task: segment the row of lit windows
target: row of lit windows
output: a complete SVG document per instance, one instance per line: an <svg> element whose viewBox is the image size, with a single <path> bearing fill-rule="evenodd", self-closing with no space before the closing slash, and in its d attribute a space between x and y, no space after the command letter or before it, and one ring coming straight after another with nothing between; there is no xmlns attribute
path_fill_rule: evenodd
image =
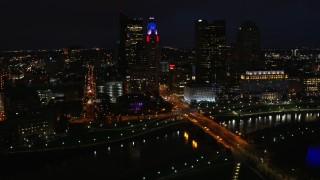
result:
<svg viewBox="0 0 320 180"><path fill-rule="evenodd" d="M25 129L19 129L20 132L28 131L35 132L41 130L39 131L47 130L43 128L37 128L31 129L27 128Z"/></svg>
<svg viewBox="0 0 320 180"><path fill-rule="evenodd" d="M283 76L284 72L283 70L278 70L280 71L246 71L246 75L271 75L282 74Z"/></svg>
<svg viewBox="0 0 320 180"><path fill-rule="evenodd" d="M262 96L262 98L271 100L276 99L280 98L279 97L279 93L263 93Z"/></svg>
<svg viewBox="0 0 320 180"><path fill-rule="evenodd" d="M287 79L288 77L288 75L241 75L241 79L285 79L283 78Z"/></svg>
<svg viewBox="0 0 320 180"><path fill-rule="evenodd" d="M310 91L319 91L319 88L317 87L308 87L305 89L309 92Z"/></svg>
<svg viewBox="0 0 320 180"><path fill-rule="evenodd" d="M19 132L22 134L33 133L45 132L47 130L45 129L40 129L40 131L35 129L36 130L31 130L27 131L29 130Z"/></svg>
<svg viewBox="0 0 320 180"><path fill-rule="evenodd" d="M30 130L37 129L41 128L41 126L35 126L37 127L23 128L19 129L19 131L25 131ZM43 125L42 127L48 127L48 125Z"/></svg>
<svg viewBox="0 0 320 180"><path fill-rule="evenodd" d="M318 79L319 78L315 78L313 79L306 79L304 82L304 84L308 85L320 83L320 78Z"/></svg>

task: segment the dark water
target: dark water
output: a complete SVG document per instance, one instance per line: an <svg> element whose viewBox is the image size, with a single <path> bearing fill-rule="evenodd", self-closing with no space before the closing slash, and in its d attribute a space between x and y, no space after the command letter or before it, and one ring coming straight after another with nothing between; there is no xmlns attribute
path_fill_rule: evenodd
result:
<svg viewBox="0 0 320 180"><path fill-rule="evenodd" d="M43 152L26 153L0 156L0 161L2 165L0 176L0 180L7 179L111 179L196 179L216 179L226 180L231 179L235 176L237 163L233 158L232 154L225 148L200 129L187 122L181 124L136 138L121 142L96 146L87 148L80 148ZM238 176L238 180L257 179L262 179L244 163Z"/></svg>
<svg viewBox="0 0 320 180"><path fill-rule="evenodd" d="M261 151L268 150L264 158L269 159L272 165L276 168L281 169L288 174L299 179L320 179L320 120L319 113L314 113L296 112L298 113L277 114L258 116L252 116L237 122L230 121L222 122L226 127L235 132L241 132L248 141L256 145Z"/></svg>
<svg viewBox="0 0 320 180"><path fill-rule="evenodd" d="M220 156L223 154L224 148L217 144L214 140L202 133L202 131L195 128L188 124L184 124L179 126L141 137L124 142L85 149L78 149L55 152L39 153L31 153L2 157L1 160L3 167L0 175L0 179L93 179L139 179L150 172L169 167L176 164L187 162L192 162L192 160L200 157L208 160L216 158L218 151ZM185 133L188 133L188 139L185 138Z"/></svg>

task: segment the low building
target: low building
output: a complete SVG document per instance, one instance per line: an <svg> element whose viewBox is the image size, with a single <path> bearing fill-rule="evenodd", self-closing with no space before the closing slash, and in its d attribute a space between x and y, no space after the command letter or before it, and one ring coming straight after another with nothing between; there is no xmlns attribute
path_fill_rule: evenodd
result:
<svg viewBox="0 0 320 180"><path fill-rule="evenodd" d="M17 116L10 118L2 124L2 128L6 129L5 131L10 134L5 134L6 137L4 139L11 144L24 142L25 143L24 139L30 139L29 143L37 139L45 139L46 137L55 133L54 124L57 119L57 112L55 108L33 108L28 111L23 113L19 113ZM1 137L0 140L1 142Z"/></svg>
<svg viewBox="0 0 320 180"><path fill-rule="evenodd" d="M146 111L146 110L150 110L149 112L154 108L152 108L150 99L145 95L139 94L127 94L117 98L116 108L117 112L125 114L129 114L134 113L134 114Z"/></svg>
<svg viewBox="0 0 320 180"><path fill-rule="evenodd" d="M98 98L102 95L103 97L103 94L107 94L109 96L111 104L112 103L116 103L118 97L123 95L123 86L121 81L111 81L98 85L97 86L97 90Z"/></svg>
<svg viewBox="0 0 320 180"><path fill-rule="evenodd" d="M304 94L307 96L316 96L320 95L320 76L314 76L312 77L304 77L303 80L303 86Z"/></svg>
<svg viewBox="0 0 320 180"><path fill-rule="evenodd" d="M285 74L283 70L277 70L273 71L246 71L246 73L242 75L241 76L241 85L240 83L241 94L242 98L248 98L250 99L255 98L267 100L275 100L280 99L288 94L288 89L289 85L288 76L289 75Z"/></svg>
<svg viewBox="0 0 320 180"><path fill-rule="evenodd" d="M194 102L196 103L201 102L215 102L216 100L216 88L213 84L207 83L198 83L194 82L192 83L188 83L188 84L184 86L184 100L188 103L190 104Z"/></svg>

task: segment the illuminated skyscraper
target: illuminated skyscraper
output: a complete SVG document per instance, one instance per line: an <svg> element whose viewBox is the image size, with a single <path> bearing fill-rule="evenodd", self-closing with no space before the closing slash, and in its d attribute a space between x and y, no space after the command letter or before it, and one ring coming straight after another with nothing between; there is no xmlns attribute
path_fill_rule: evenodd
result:
<svg viewBox="0 0 320 180"><path fill-rule="evenodd" d="M225 57L226 35L226 31L225 20L217 20L212 23L208 23L205 19L200 19L195 22L195 55L197 67L197 80L201 81L210 82L217 79L218 70L220 70L225 67Z"/></svg>
<svg viewBox="0 0 320 180"><path fill-rule="evenodd" d="M130 18L126 16L121 13L120 16L120 38L118 62L118 70L124 84L124 89L125 93L140 93L144 79L141 79L141 69L146 69L143 65L145 60L141 54L144 46L143 25L143 18Z"/></svg>
<svg viewBox="0 0 320 180"><path fill-rule="evenodd" d="M146 44L147 69L146 73L147 75L147 82L146 84L147 92L158 94L159 92L159 82L160 64L160 60L159 41L159 37L157 27L153 17L150 17L149 22L147 27Z"/></svg>

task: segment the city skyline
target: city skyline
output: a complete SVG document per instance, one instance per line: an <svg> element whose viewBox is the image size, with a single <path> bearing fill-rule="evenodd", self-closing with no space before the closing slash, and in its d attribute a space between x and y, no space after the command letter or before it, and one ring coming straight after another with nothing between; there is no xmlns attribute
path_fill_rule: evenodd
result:
<svg viewBox="0 0 320 180"><path fill-rule="evenodd" d="M59 48L68 47L74 45L79 45L86 48L93 47L99 47L114 48L119 37L119 12L122 11L130 17L141 17L145 19L151 16L155 16L161 29L161 45L171 46L179 48L194 48L194 21L198 19L206 19L209 23L219 19L226 19L227 39L228 43L235 42L237 29L243 21L251 20L255 22L261 31L261 48L315 46L319 46L320 34L319 36L320 25L316 23L320 13L317 9L319 2L302 2L298 0L294 0L289 2L267 1L263 2L257 2L250 0L245 2L227 1L229 2L211 1L203 0L195 2L187 2L177 1L168 3L168 1L155 2L151 4L144 0L140 0L133 2L112 0L107 2L92 1L88 2L63 1L45 2L36 1L26 2L18 0L14 2L10 1L3 1L0 3L1 7L5 7L0 13L3 18L0 38L2 39L0 43L0 50L55 48Z"/></svg>
<svg viewBox="0 0 320 180"><path fill-rule="evenodd" d="M77 2L73 0L65 1L16 0L12 3L8 0L2 0L0 14L3 18L0 36L0 160L5 164L0 179L56 179L60 178L77 179L212 179L234 180L251 179L257 180L320 179L320 158L320 25L316 23L320 14L316 9L320 3L295 0L282 2L248 0L240 2L212 0L185 1L129 1L121 0Z"/></svg>

